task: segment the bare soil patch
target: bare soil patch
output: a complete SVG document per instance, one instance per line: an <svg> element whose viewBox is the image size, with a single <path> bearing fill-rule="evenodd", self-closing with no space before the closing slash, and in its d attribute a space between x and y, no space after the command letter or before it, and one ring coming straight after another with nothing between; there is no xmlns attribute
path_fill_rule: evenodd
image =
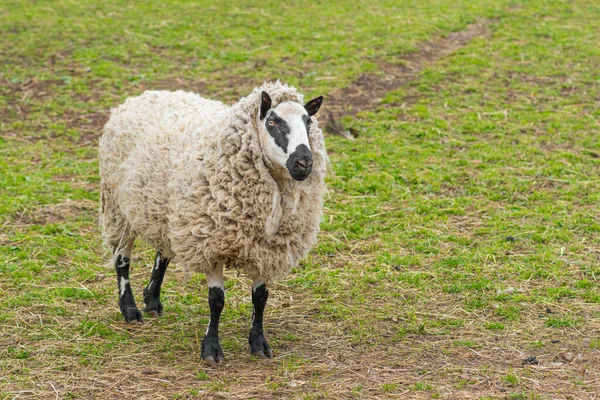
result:
<svg viewBox="0 0 600 400"><path fill-rule="evenodd" d="M68 199L64 203L56 204L49 204L36 207L29 211L18 212L15 216L14 223L10 226L44 225L63 222L70 218L77 216L85 212L95 212L97 209L97 203L90 200L72 200Z"/></svg>
<svg viewBox="0 0 600 400"><path fill-rule="evenodd" d="M144 90L183 90L190 91L198 93L202 93L206 91L207 83L199 80L192 81L186 80L179 78L169 79L163 80L146 85L144 85Z"/></svg>
<svg viewBox="0 0 600 400"><path fill-rule="evenodd" d="M41 81L34 77L23 82L14 83L5 78L5 82L8 92L20 98L20 100L25 100L29 98L43 99L52 96L52 86L63 85L65 83L61 80L47 80Z"/></svg>

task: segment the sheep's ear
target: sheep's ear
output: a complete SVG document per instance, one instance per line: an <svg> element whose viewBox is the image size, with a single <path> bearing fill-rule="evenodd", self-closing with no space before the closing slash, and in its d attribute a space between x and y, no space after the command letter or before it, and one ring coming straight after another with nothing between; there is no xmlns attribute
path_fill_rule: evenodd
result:
<svg viewBox="0 0 600 400"><path fill-rule="evenodd" d="M264 91L263 91L261 95L260 117L261 120L265 118L267 111L271 108L271 104L272 104L270 96Z"/></svg>
<svg viewBox="0 0 600 400"><path fill-rule="evenodd" d="M323 96L321 96L311 100L304 105L304 107L310 116L312 116L316 114L320 108L322 104L323 100Z"/></svg>

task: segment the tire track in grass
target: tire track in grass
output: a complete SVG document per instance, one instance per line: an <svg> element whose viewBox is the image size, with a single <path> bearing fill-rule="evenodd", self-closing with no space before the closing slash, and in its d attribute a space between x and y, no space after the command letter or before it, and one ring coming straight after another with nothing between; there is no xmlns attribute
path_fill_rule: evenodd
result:
<svg viewBox="0 0 600 400"><path fill-rule="evenodd" d="M345 116L354 116L361 111L374 109L381 104L381 100L389 93L399 89L418 78L419 73L428 66L464 47L475 38L489 36L490 32L489 25L493 21L487 19L468 25L464 30L452 33L445 37L423 43L419 46L420 50L417 52L399 56L394 64L383 60L375 61L380 67L380 71L362 75L348 87L335 90L326 97L326 113L320 117L321 122L329 133L338 134L350 139L354 138L355 133L347 131L339 119Z"/></svg>

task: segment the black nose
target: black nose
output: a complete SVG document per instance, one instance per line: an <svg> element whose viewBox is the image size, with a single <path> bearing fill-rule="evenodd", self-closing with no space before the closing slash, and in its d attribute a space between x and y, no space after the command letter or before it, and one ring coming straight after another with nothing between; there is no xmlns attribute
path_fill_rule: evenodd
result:
<svg viewBox="0 0 600 400"><path fill-rule="evenodd" d="M286 165L293 179L301 181L307 178L312 171L313 162L312 158L312 154L309 148L305 145L301 143L296 149L289 157Z"/></svg>
<svg viewBox="0 0 600 400"><path fill-rule="evenodd" d="M310 167L312 167L312 158L308 156L305 157L296 161L295 163L297 168L302 169L307 169Z"/></svg>

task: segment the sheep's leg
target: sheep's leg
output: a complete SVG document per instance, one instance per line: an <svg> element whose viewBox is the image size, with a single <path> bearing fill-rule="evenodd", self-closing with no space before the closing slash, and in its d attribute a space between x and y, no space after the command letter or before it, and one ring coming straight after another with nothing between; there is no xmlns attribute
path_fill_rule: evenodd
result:
<svg viewBox="0 0 600 400"><path fill-rule="evenodd" d="M205 360L214 365L220 364L223 360L223 352L219 343L218 332L219 320L224 304L225 297L223 281L223 264L219 263L213 270L206 274L209 288L208 296L208 300L210 311L210 321L204 338L202 344L201 357Z"/></svg>
<svg viewBox="0 0 600 400"><path fill-rule="evenodd" d="M161 286L163 282L164 276L170 260L167 258L162 258L161 253L157 251L151 276L150 282L143 292L144 295L145 311L152 316L157 316L162 315L163 307L160 301L160 296Z"/></svg>
<svg viewBox="0 0 600 400"><path fill-rule="evenodd" d="M252 296L253 310L252 325L249 336L250 351L252 355L262 358L272 358L273 354L264 336L263 327L263 318L264 310L268 297L268 290L264 281L260 279L254 281L252 287Z"/></svg>
<svg viewBox="0 0 600 400"><path fill-rule="evenodd" d="M115 258L115 267L117 275L117 282L119 290L119 303L120 310L126 322L142 321L142 316L136 305L131 288L129 274L131 250L133 245L132 241L131 244L114 250Z"/></svg>

